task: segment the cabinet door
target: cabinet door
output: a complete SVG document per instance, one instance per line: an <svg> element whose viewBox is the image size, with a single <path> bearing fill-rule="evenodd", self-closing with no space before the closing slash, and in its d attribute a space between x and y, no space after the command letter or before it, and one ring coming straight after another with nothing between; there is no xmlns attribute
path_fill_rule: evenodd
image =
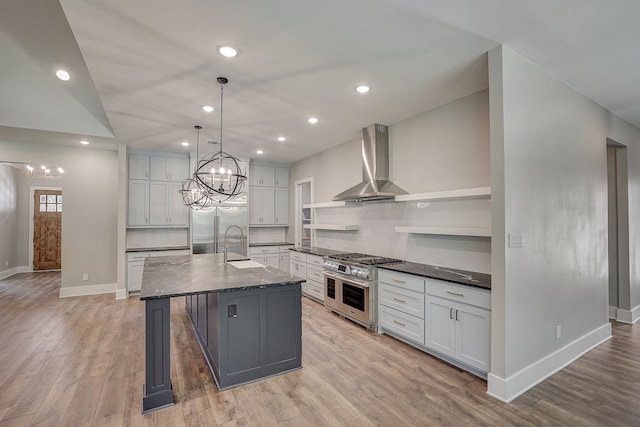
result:
<svg viewBox="0 0 640 427"><path fill-rule="evenodd" d="M140 155L129 155L129 168L128 170L129 174L128 179L149 179L149 157Z"/></svg>
<svg viewBox="0 0 640 427"><path fill-rule="evenodd" d="M288 273L290 272L290 257L289 253L281 253L279 256L280 261L279 262L279 269Z"/></svg>
<svg viewBox="0 0 640 427"><path fill-rule="evenodd" d="M275 186L278 187L288 187L289 185L289 168L276 168L275 171Z"/></svg>
<svg viewBox="0 0 640 427"><path fill-rule="evenodd" d="M150 157L150 180L156 180L165 181L169 180L169 158L161 157Z"/></svg>
<svg viewBox="0 0 640 427"><path fill-rule="evenodd" d="M168 202L167 197L167 186L165 182L161 182L151 181L150 184L149 209L150 225L164 225L168 224L167 206Z"/></svg>
<svg viewBox="0 0 640 427"><path fill-rule="evenodd" d="M490 348L490 311L486 309L465 304L458 303L455 310L456 340L456 352L455 357L459 360L467 364L477 368L485 372L489 372Z"/></svg>
<svg viewBox="0 0 640 427"><path fill-rule="evenodd" d="M249 223L253 225L261 225L262 195L261 188L255 187L249 187L249 199L248 203L249 207Z"/></svg>
<svg viewBox="0 0 640 427"><path fill-rule="evenodd" d="M143 180L129 180L128 187L128 225L133 226L148 225L149 215L148 211L149 205L149 181Z"/></svg>
<svg viewBox="0 0 640 427"><path fill-rule="evenodd" d="M169 185L169 191L167 196L168 200L167 213L168 211L169 223L172 225L188 225L188 209L183 202L182 195L178 192L182 189L182 184L178 182L171 182Z"/></svg>
<svg viewBox="0 0 640 427"><path fill-rule="evenodd" d="M272 186L271 188L262 188L262 224L275 224L275 190Z"/></svg>
<svg viewBox="0 0 640 427"><path fill-rule="evenodd" d="M186 158L170 158L168 167L169 179L172 181L181 182L189 176L189 160Z"/></svg>
<svg viewBox="0 0 640 427"><path fill-rule="evenodd" d="M289 221L288 222L289 205L288 200L289 196L289 192L288 188L275 188L275 224L282 225L288 225Z"/></svg>
<svg viewBox="0 0 640 427"><path fill-rule="evenodd" d="M307 276L306 267L306 263L303 263L299 261L292 259L290 259L290 274L291 274L306 280L306 274Z"/></svg>
<svg viewBox="0 0 640 427"><path fill-rule="evenodd" d="M455 357L455 343L456 324L454 319L455 303L452 301L431 295L427 295L427 304L425 312L426 334L426 346L446 355Z"/></svg>

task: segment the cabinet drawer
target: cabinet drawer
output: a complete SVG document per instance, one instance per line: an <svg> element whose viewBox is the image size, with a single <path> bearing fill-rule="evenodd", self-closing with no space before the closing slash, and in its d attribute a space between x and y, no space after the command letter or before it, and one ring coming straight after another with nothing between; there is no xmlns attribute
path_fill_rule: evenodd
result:
<svg viewBox="0 0 640 427"><path fill-rule="evenodd" d="M315 280L308 280L306 284L307 285L306 289L306 293L311 296L321 301L324 301L324 287L322 283L314 281Z"/></svg>
<svg viewBox="0 0 640 427"><path fill-rule="evenodd" d="M295 251L291 251L291 259L305 263L307 262L307 255L304 253L299 252Z"/></svg>
<svg viewBox="0 0 640 427"><path fill-rule="evenodd" d="M385 305L405 313L424 319L424 315L425 305L424 306L425 296L423 293L414 292L400 287L390 285L386 283L380 283L378 289L378 296L379 304Z"/></svg>
<svg viewBox="0 0 640 427"><path fill-rule="evenodd" d="M127 253L127 261L138 261L143 260L147 257L149 256L149 252L129 252L131 253Z"/></svg>
<svg viewBox="0 0 640 427"><path fill-rule="evenodd" d="M385 283L411 290L415 292L424 293L425 291L425 280L423 277L414 275L397 272L393 272L388 270L381 269L379 270L378 281L380 283Z"/></svg>
<svg viewBox="0 0 640 427"><path fill-rule="evenodd" d="M279 247L279 252L282 253L287 253L291 252L290 248L294 247L292 246L294 245L283 245Z"/></svg>
<svg viewBox="0 0 640 427"><path fill-rule="evenodd" d="M189 255L191 251L187 250L164 250L162 251L153 251L149 252L149 256L151 257L172 256Z"/></svg>
<svg viewBox="0 0 640 427"><path fill-rule="evenodd" d="M310 265L314 265L323 268L323 258L319 256L315 255L309 255L311 254L307 255L307 263Z"/></svg>
<svg viewBox="0 0 640 427"><path fill-rule="evenodd" d="M315 266L316 265L307 264L306 279L311 280L322 283L324 282L324 276L323 271L322 269Z"/></svg>
<svg viewBox="0 0 640 427"><path fill-rule="evenodd" d="M381 327L398 335L420 344L424 346L425 334L425 324L424 320L385 306L380 306L379 315L379 322Z"/></svg>
<svg viewBox="0 0 640 427"><path fill-rule="evenodd" d="M476 288L468 286L438 281L433 279L426 279L426 288L428 294L451 300L460 302L488 309L491 309L491 295L490 291Z"/></svg>
<svg viewBox="0 0 640 427"><path fill-rule="evenodd" d="M260 246L256 247L250 247L249 250L249 254L252 255L268 254L275 253L279 253L279 247L277 246Z"/></svg>
<svg viewBox="0 0 640 427"><path fill-rule="evenodd" d="M307 270L306 265L307 264L302 262L291 259L290 262L290 274L301 278L306 280Z"/></svg>

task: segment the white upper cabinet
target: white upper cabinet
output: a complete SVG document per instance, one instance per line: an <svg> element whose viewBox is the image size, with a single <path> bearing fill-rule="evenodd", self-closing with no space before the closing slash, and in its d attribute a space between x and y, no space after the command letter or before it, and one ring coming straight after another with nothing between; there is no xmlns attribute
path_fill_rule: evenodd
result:
<svg viewBox="0 0 640 427"><path fill-rule="evenodd" d="M180 193L182 182L189 174L189 159L185 157L179 157L168 155L150 155L143 153L136 153L129 156L128 217L128 226L135 227L163 227L172 226L187 227L189 222L188 210L183 203Z"/></svg>
<svg viewBox="0 0 640 427"><path fill-rule="evenodd" d="M268 166L259 166L251 165L250 168L249 185L254 186L266 186L275 187L275 168Z"/></svg>
<svg viewBox="0 0 640 427"><path fill-rule="evenodd" d="M149 156L141 155L133 155L132 153L129 157L128 179L149 179L149 175L150 161Z"/></svg>
<svg viewBox="0 0 640 427"><path fill-rule="evenodd" d="M289 222L289 190L288 186L289 178L289 168L257 165L251 165L249 177L249 222L251 226L288 226Z"/></svg>
<svg viewBox="0 0 640 427"><path fill-rule="evenodd" d="M279 168L275 168L275 186L278 187L284 188L288 188L289 184L289 168L283 168L277 167Z"/></svg>
<svg viewBox="0 0 640 427"><path fill-rule="evenodd" d="M150 157L150 180L169 181L181 181L188 177L189 173L189 163L188 159L184 158L158 157Z"/></svg>

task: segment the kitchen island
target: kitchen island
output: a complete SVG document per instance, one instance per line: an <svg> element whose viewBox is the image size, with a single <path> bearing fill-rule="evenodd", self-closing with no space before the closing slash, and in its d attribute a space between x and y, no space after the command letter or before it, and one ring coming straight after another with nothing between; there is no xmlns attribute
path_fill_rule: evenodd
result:
<svg viewBox="0 0 640 427"><path fill-rule="evenodd" d="M145 384L143 388L142 412L145 413L173 405L173 393L170 376L170 298L185 296L187 309L196 335L219 389L225 389L296 369L301 368L301 279L274 268L266 267L242 257L229 255L230 262L225 264L222 253L151 258L145 260L140 298L145 301Z"/></svg>

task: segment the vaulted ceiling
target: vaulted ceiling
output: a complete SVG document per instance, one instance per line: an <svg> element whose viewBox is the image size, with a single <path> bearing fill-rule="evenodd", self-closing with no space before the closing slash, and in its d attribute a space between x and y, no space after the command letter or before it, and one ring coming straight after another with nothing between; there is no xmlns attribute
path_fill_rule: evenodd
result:
<svg viewBox="0 0 640 427"><path fill-rule="evenodd" d="M488 86L486 51L503 43L619 116L640 128L640 28L635 21L640 14L640 3L636 0L596 1L558 0L362 0L313 2L306 0L185 0L177 1L155 0L4 0L0 17L0 139L71 145L88 138L94 147L113 148L119 142L132 148L180 152L195 149L179 146L180 141L195 143L194 124L202 125L201 151L218 150L205 142L220 140L220 89L215 77L224 76L230 79L224 90L224 150L236 156L274 162L290 163L357 137L360 129L372 123L393 124ZM215 50L225 43L238 47L239 55L231 59L220 56ZM59 67L69 70L72 80L63 83L54 76ZM372 86L369 94L357 94L353 88L362 82ZM320 119L315 126L305 122L310 115ZM202 105L214 105L214 113L203 112ZM264 150L262 157L254 153L257 147ZM276 136L286 136L286 142L277 142Z"/></svg>

